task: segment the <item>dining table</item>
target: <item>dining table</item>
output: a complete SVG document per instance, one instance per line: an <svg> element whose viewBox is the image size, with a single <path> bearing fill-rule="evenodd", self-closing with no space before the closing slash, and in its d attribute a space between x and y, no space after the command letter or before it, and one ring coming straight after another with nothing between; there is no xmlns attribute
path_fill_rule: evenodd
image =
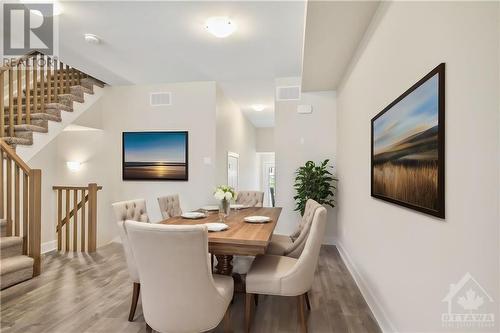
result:
<svg viewBox="0 0 500 333"><path fill-rule="evenodd" d="M244 256L254 256L265 253L271 239L274 230L281 212L281 208L273 207L250 207L241 209L232 209L229 213L222 221L218 212L208 212L203 218L195 219L188 219L181 216L173 217L161 221L162 224L177 225L191 225L222 222L228 225L228 229L222 231L212 232L208 232L208 242L209 252L217 257L217 264L214 271L218 274L232 275L233 266L232 264L233 256L237 255ZM245 222L244 218L250 216L265 216L270 218L270 221L263 223L253 223Z"/></svg>

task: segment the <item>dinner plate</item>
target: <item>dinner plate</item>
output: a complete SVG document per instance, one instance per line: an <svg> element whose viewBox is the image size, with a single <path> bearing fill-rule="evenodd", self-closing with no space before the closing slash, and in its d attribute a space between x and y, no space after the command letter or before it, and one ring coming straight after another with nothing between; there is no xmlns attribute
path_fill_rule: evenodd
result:
<svg viewBox="0 0 500 333"><path fill-rule="evenodd" d="M208 231L214 232L221 231L228 229L230 227L226 224L222 223L205 223L208 229Z"/></svg>
<svg viewBox="0 0 500 333"><path fill-rule="evenodd" d="M269 222L271 221L270 217L264 216L248 216L244 218L245 223L246 222L253 223L262 223Z"/></svg>
<svg viewBox="0 0 500 333"><path fill-rule="evenodd" d="M198 219L206 217L205 214L204 214L200 212L186 212L181 215L183 218L190 219Z"/></svg>
<svg viewBox="0 0 500 333"><path fill-rule="evenodd" d="M248 206L241 204L231 204L230 207L231 209L235 209L237 210L241 209L248 208Z"/></svg>
<svg viewBox="0 0 500 333"><path fill-rule="evenodd" d="M215 205L209 205L201 207L202 210L211 211L215 211L219 210L219 207Z"/></svg>

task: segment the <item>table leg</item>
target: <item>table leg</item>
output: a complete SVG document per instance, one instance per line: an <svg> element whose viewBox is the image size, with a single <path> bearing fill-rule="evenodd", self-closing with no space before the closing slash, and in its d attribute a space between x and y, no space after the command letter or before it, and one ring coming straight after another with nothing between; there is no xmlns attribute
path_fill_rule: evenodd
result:
<svg viewBox="0 0 500 333"><path fill-rule="evenodd" d="M217 274L226 275L232 275L233 265L232 267L232 262L233 256L231 255L216 255L217 260L216 271Z"/></svg>

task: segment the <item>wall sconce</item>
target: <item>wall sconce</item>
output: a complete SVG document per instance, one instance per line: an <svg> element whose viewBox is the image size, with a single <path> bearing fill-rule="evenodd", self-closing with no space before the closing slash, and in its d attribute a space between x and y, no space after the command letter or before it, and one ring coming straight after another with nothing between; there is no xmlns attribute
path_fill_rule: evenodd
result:
<svg viewBox="0 0 500 333"><path fill-rule="evenodd" d="M75 161L67 161L66 163L67 167L70 171L75 172L79 171L81 168L81 162Z"/></svg>

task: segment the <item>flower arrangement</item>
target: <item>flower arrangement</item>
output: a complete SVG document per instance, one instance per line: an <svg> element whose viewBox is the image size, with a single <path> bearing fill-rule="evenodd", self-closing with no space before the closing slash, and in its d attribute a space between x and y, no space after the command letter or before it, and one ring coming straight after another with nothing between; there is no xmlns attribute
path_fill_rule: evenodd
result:
<svg viewBox="0 0 500 333"><path fill-rule="evenodd" d="M228 215L229 215L230 207L230 201L236 199L237 195L235 191L232 187L225 185L218 185L214 193L214 198L221 202L220 203L219 211L224 217Z"/></svg>

